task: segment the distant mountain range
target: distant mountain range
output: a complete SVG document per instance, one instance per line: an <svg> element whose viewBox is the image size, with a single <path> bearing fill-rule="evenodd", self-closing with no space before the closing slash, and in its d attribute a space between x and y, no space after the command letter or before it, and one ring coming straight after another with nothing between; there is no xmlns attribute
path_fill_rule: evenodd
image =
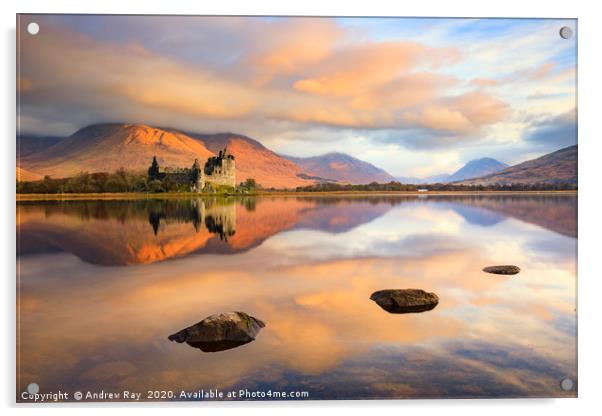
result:
<svg viewBox="0 0 602 416"><path fill-rule="evenodd" d="M329 180L343 183L364 184L374 182L385 183L390 182L396 179L386 171L371 164L346 154L337 152L333 152L324 155L304 158L288 156L284 156L304 169L308 174L325 180Z"/></svg>
<svg viewBox="0 0 602 416"><path fill-rule="evenodd" d="M520 183L527 184L546 183L550 184L559 183L566 183L577 184L577 163L578 145L573 145L535 159L524 162L514 166L509 167L495 173L476 178L457 182L461 184L481 185L500 184L515 184Z"/></svg>
<svg viewBox="0 0 602 416"><path fill-rule="evenodd" d="M461 168L452 174L440 174L424 178L406 177L399 177L396 179L404 183L424 184L431 183L448 183L482 176L502 170L508 167L508 165L491 158L486 157L484 158L472 160L467 163Z"/></svg>
<svg viewBox="0 0 602 416"><path fill-rule="evenodd" d="M448 182L452 182L479 177L497 172L509 167L509 165L488 157L480 159L471 160L460 169L445 179Z"/></svg>
<svg viewBox="0 0 602 416"><path fill-rule="evenodd" d="M159 128L140 124L106 123L84 127L67 138L24 135L17 137L17 180L38 180L47 175L56 178L73 176L81 172L105 172L125 168L129 170L146 171L154 155L161 166L188 167L195 158L202 162L226 147L235 156L237 181L253 178L265 188L293 188L321 182L364 184L375 182L384 183L396 180L405 183L414 184L451 182L468 184L564 182L577 183L577 145L512 167L491 158L474 159L454 173L433 176L426 178L394 177L379 167L346 154L337 152L306 158L278 155L255 140L246 136L234 133L203 134L183 131L171 128Z"/></svg>

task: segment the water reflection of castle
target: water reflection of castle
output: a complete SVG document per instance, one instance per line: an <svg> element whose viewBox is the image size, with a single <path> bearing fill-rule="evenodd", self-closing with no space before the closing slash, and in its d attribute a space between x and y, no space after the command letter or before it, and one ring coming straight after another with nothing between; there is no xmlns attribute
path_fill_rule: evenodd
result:
<svg viewBox="0 0 602 416"><path fill-rule="evenodd" d="M162 225L168 225L172 223L190 222L198 232L203 225L211 233L219 235L221 240L226 241L235 234L236 226L236 206L235 204L216 199L196 199L174 204L163 204L149 208L149 222L152 226L155 235L157 235Z"/></svg>

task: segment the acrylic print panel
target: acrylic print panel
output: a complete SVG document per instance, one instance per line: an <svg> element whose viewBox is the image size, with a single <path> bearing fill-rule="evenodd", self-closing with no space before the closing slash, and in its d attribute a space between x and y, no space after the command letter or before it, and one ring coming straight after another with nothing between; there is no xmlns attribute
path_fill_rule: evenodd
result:
<svg viewBox="0 0 602 416"><path fill-rule="evenodd" d="M577 397L577 349L576 270L577 218L576 19L493 19L64 15L18 15L17 214L17 402L134 401Z"/></svg>

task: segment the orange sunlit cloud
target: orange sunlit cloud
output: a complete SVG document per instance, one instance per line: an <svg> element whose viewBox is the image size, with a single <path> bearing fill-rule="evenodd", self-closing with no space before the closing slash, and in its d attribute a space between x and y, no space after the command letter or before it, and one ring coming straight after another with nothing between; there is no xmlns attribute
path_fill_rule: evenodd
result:
<svg viewBox="0 0 602 416"><path fill-rule="evenodd" d="M551 143L531 138L545 135L537 121L575 110L575 41L558 42L557 25L573 26L574 22L536 19L493 21L484 20L448 21L444 19L403 19L162 16L34 16L43 28L39 37L26 35L25 24L31 17L23 17L19 39L19 133L67 136L87 125L105 122L124 122L176 128L199 133L236 132L256 139L274 152L304 157L345 149L349 154L379 166L395 176L422 176L442 173L436 169L458 170L465 161L488 156L512 164L575 142L574 137L560 134ZM566 127L562 123L548 128L559 131Z"/></svg>
<svg viewBox="0 0 602 416"><path fill-rule="evenodd" d="M410 107L425 113L423 126L437 128L440 123L445 129L458 133L468 133L465 118L473 129L499 121L502 117L479 117L483 100L500 101L481 93L459 101L448 96L445 89L454 82L452 77L436 73L436 68L461 60L461 53L455 48L434 48L414 42L386 42L357 44L336 48L336 42L344 32L327 21L310 21L287 26L286 35L243 57L227 72L221 73L201 64L192 66L157 54L135 43L116 45L103 43L83 34L77 35L63 28L47 27L44 37L23 39L24 60L28 82L22 93L42 94L49 90L76 88L83 100L91 96L114 103L121 109L144 107L178 115L189 115L212 119L267 117L303 123L372 128L405 127L407 118L399 116L399 110ZM256 76L250 83L231 74L245 72L243 66ZM436 116L433 107L441 107ZM289 81L281 81L284 75Z"/></svg>

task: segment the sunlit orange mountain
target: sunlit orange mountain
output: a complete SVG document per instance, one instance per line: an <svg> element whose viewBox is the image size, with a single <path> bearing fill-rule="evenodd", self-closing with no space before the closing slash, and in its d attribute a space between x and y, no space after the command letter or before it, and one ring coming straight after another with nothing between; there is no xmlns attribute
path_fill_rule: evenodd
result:
<svg viewBox="0 0 602 416"><path fill-rule="evenodd" d="M246 136L232 133L206 134L192 133L186 132L187 135L197 140L214 153L227 147L228 151L235 156L236 164L236 181L241 182L248 178L253 178L265 188L291 188L314 184L314 180L308 178L306 172L302 167L270 150L257 141Z"/></svg>
<svg viewBox="0 0 602 416"><path fill-rule="evenodd" d="M173 129L160 128L139 124L110 123L92 125L79 130L71 136L61 140L50 146L38 146L32 150L21 154L18 161L21 170L23 180L35 180L47 175L56 178L73 176L81 172L101 172L114 171L120 168L129 170L146 171L153 156L157 156L160 166L187 167L197 158L203 163L208 157L213 156L226 147L236 157L236 178L239 182L251 177L264 187L289 188L311 184L316 181L307 178L301 167L271 151L258 142L245 136L228 133L209 135L186 133Z"/></svg>
<svg viewBox="0 0 602 416"><path fill-rule="evenodd" d="M164 165L188 167L196 158L204 160L213 155L203 144L183 134L139 124L130 124L114 123L88 126L79 130L71 136L41 151L22 157L19 163L21 167L33 173L55 177L69 177L84 171L90 172L113 171L123 167L129 170L146 170L150 164L152 157L156 155L160 164Z"/></svg>
<svg viewBox="0 0 602 416"><path fill-rule="evenodd" d="M32 181L39 180L43 178L43 175L28 171L18 166L16 168L16 179L19 181Z"/></svg>
<svg viewBox="0 0 602 416"><path fill-rule="evenodd" d="M57 178L74 176L81 172L110 172L122 168L129 170L146 171L153 156L157 156L160 166L189 167L196 158L203 163L208 157L217 155L219 151L227 147L228 151L235 156L237 183L253 177L263 188L292 188L310 185L324 180L348 183L388 182L394 178L382 169L343 153L335 153L309 158L296 158L280 156L257 141L241 134L231 133L203 134L183 131L171 128L161 128L141 124L107 123L92 125L81 129L67 138L47 138L40 136L21 136L17 138L19 172L16 176L21 180L38 180L47 175Z"/></svg>

